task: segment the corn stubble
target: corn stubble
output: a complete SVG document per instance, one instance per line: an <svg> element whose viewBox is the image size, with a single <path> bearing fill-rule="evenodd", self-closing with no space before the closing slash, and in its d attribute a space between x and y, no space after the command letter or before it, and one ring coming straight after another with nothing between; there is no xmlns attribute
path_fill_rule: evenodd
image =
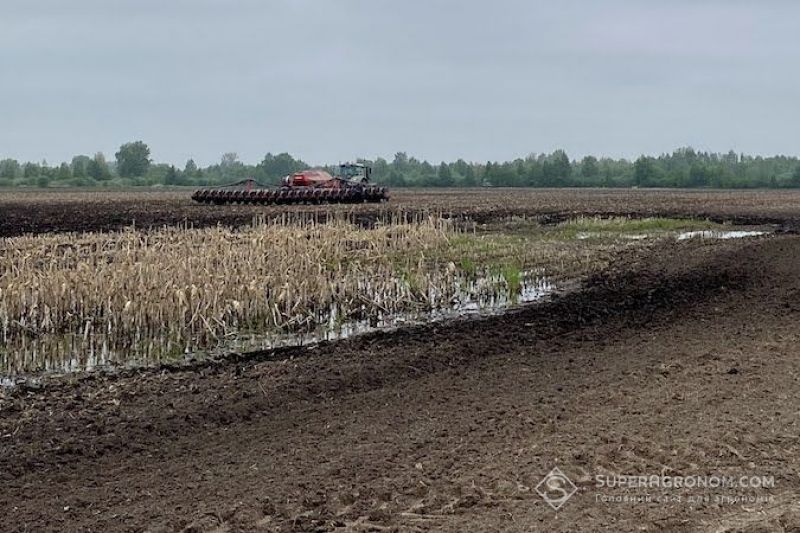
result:
<svg viewBox="0 0 800 533"><path fill-rule="evenodd" d="M0 375L40 370L79 371L99 366L150 364L235 345L239 340L297 333L314 335L366 320L371 326L396 316L422 316L434 310L458 311L463 303L502 307L514 302L526 287L577 278L607 264L619 244L559 239L537 225L517 234L475 233L475 226L432 215L397 211L378 218L368 229L354 222L357 215L331 211L320 221L301 214L286 213L276 218L255 220L251 225L237 229L221 226L208 228L174 227L145 231L129 228L119 232L47 234L0 239Z"/></svg>
<svg viewBox="0 0 800 533"><path fill-rule="evenodd" d="M360 228L341 216L325 223L284 217L271 221L256 221L252 226L236 230L224 227L204 228L165 228L147 233L131 229L119 232L16 237L0 241L0 324L3 344L9 354L45 337L76 340L101 339L104 349L159 345L175 352L211 345L240 331L299 330L329 319L332 308L340 318L394 312L420 305L435 307L448 299L454 273L452 265L431 261L457 232L452 224L438 217L396 217L371 229Z"/></svg>

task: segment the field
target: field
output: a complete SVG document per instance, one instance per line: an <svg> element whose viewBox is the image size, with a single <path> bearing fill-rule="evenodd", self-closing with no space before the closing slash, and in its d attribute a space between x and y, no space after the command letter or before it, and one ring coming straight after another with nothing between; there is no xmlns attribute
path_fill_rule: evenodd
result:
<svg viewBox="0 0 800 533"><path fill-rule="evenodd" d="M2 530L297 531L796 531L800 526L799 428L800 193L792 191L738 191L434 189L397 191L386 205L269 207L193 205L187 191L129 192L10 192L0 194L0 378L0 511ZM599 486L602 476L759 479L760 486ZM556 512L540 494L551 497L567 485L540 483L556 465L577 489Z"/></svg>
<svg viewBox="0 0 800 533"><path fill-rule="evenodd" d="M795 221L800 217L800 192L793 190L765 190L741 191L594 189L401 189L392 191L392 201L385 206L365 205L356 207L342 206L340 210L356 212L366 218L386 210L428 211L450 215L468 215L479 223L511 216L569 215L582 214L657 216L687 216L759 223L783 223ZM234 225L250 223L255 214L278 216L286 212L326 212L330 206L266 207L244 206L224 206L213 209L187 201L191 191L66 192L9 190L0 194L0 236L11 236L26 232L39 233L51 231L103 231L125 228L134 223L141 227L172 225L182 221L198 227L218 224Z"/></svg>

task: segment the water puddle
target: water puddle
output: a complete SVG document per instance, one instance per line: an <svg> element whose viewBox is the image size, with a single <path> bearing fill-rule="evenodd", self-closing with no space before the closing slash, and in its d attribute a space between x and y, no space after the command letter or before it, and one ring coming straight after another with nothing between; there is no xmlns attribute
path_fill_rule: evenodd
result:
<svg viewBox="0 0 800 533"><path fill-rule="evenodd" d="M324 341L332 341L380 330L389 330L404 326L441 321L470 316L483 316L501 313L513 307L544 300L559 288L541 271L520 271L511 281L500 274L456 277L451 287L446 287L446 295L441 288L430 287L421 302L414 303L410 310L399 312L373 312L366 304L362 306L363 316L344 315L335 304L314 318L313 325L293 331L241 331L227 336L211 347L182 347L168 341L147 339L134 346L119 348L110 347L103 334L79 335L66 335L55 338L46 336L27 340L26 344L0 353L0 387L12 386L21 378L35 374L60 374L104 370L114 370L162 364L184 364L196 361L221 358L228 354L264 350L294 346L309 346Z"/></svg>
<svg viewBox="0 0 800 533"><path fill-rule="evenodd" d="M696 238L707 239L733 239L760 236L768 234L768 231L746 230L731 230L727 231L713 230L702 230L698 231L690 231L679 233L677 236L677 240L684 240Z"/></svg>
<svg viewBox="0 0 800 533"><path fill-rule="evenodd" d="M624 240L628 240L637 241L674 235L677 240L684 240L696 238L707 239L734 239L760 236L769 234L771 231L757 230L695 230L680 232L676 234L671 232L645 233L621 233L581 232L576 234L576 238L580 240L607 238L616 238Z"/></svg>
<svg viewBox="0 0 800 533"><path fill-rule="evenodd" d="M309 332L272 335L255 334L251 335L240 335L235 339L203 354L207 357L217 357L232 353L272 349L289 346L308 346L323 341L332 341L380 330L390 330L406 326L437 322L471 316L488 316L501 313L516 306L532 303L545 299L556 291L556 287L548 278L535 276L525 272L518 291L486 291L487 288L506 281L500 276L470 282L451 302L450 306L429 310L422 309L415 311L399 313L379 313L369 319L338 321L336 308L332 309L327 322ZM186 356L188 360L194 359L201 354L193 353Z"/></svg>
<svg viewBox="0 0 800 533"><path fill-rule="evenodd" d="M593 232L578 232L575 236L577 240L619 238L626 240L643 240L657 236L654 234L639 233L635 234L629 233L615 233Z"/></svg>

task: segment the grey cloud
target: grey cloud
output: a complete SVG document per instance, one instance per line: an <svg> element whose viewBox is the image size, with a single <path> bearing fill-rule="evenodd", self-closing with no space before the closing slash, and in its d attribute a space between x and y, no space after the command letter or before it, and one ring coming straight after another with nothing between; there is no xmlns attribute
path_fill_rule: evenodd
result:
<svg viewBox="0 0 800 533"><path fill-rule="evenodd" d="M151 145L156 159L181 164L189 157L208 164L230 149L255 162L266 152L288 151L314 162L391 155L398 149L435 161L463 157L469 160L506 159L563 146L573 157L589 153L625 156L665 151L686 144L709 150L798 154L794 135L800 116L796 98L800 77L795 64L800 50L800 36L794 28L800 5L786 1L583 1L547 2L502 0L491 2L352 0L194 1L70 0L0 2L0 156L57 161L101 149L111 155L122 142L141 138Z"/></svg>

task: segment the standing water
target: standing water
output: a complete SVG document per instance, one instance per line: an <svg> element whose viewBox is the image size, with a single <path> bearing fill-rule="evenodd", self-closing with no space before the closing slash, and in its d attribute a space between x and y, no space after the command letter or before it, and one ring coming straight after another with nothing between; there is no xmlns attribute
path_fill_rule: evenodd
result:
<svg viewBox="0 0 800 533"><path fill-rule="evenodd" d="M711 239L732 239L759 236L767 234L767 231L732 230L728 231L706 230L700 231L689 231L678 234L677 239L680 240L685 240L694 238Z"/></svg>
<svg viewBox="0 0 800 533"><path fill-rule="evenodd" d="M323 341L330 341L378 330L394 329L401 326L446 320L471 315L488 315L500 313L513 306L540 301L553 293L557 287L540 271L521 271L510 275L512 280L502 274L456 275L448 285L430 285L419 302L415 302L406 310L392 312L373 305L382 299L367 280L364 284L365 303L354 313L351 305L346 313L335 303L298 327L275 331L241 330L221 338L212 346L181 346L168 339L140 339L137 343L123 347L111 347L105 335L96 332L85 335L45 335L32 339L26 339L19 345L0 348L0 375L3 386L14 382L9 377L34 373L63 373L185 363L200 360L221 358L227 354L274 349L279 347L311 345Z"/></svg>

